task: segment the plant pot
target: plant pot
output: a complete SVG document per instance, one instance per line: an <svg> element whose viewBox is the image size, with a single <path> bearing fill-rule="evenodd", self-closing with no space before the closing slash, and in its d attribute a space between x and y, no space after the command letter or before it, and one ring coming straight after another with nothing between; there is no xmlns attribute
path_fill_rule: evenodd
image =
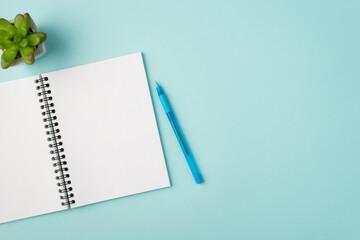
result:
<svg viewBox="0 0 360 240"><path fill-rule="evenodd" d="M35 60L43 56L46 52L45 42L41 44L37 45L37 49L35 51ZM18 58L16 58L11 66L12 67L24 63L23 59L20 57ZM31 21L30 28L34 33L39 31L37 27L32 18L31 17ZM8 21L13 24L14 23L14 19L10 20ZM3 53L3 51L0 51L0 58Z"/></svg>

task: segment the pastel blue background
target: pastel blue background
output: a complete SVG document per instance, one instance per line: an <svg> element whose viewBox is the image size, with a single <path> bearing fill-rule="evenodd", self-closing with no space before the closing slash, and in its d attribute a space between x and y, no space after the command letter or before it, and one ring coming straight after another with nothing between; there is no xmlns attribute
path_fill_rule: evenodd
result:
<svg viewBox="0 0 360 240"><path fill-rule="evenodd" d="M168 188L80 208L0 225L0 239L55 239L127 239L176 239L316 240L360 240L360 193L359 189L360 177L360 80L360 46L360 1L219 1L129 1L69 1L38 1L18 0L1 4L0 17L12 18L18 13L30 12L41 30L48 34L47 47L49 52L33 66L23 66L0 71L1 82L142 51L144 57L172 186ZM159 81L167 93L205 180L204 184L196 186L155 92L154 80Z"/></svg>

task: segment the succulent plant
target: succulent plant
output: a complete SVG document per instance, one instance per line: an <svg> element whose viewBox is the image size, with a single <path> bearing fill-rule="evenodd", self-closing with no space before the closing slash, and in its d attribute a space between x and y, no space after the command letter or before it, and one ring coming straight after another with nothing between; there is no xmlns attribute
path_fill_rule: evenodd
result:
<svg viewBox="0 0 360 240"><path fill-rule="evenodd" d="M31 18L29 14L25 13L24 15L18 14L15 18L13 24L6 20L0 17L0 48L4 51L1 57L1 67L5 69L11 66L16 58L21 57L26 64L33 64L35 60L35 51L38 45L42 43L46 40L47 36L44 32L33 32L30 26L31 22Z"/></svg>

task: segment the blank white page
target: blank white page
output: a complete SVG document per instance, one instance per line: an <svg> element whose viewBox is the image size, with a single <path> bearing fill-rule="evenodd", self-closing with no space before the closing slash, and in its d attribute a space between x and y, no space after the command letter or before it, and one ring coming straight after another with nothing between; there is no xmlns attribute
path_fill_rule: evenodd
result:
<svg viewBox="0 0 360 240"><path fill-rule="evenodd" d="M34 81L37 77L31 77L0 84L0 194L0 223L6 222L65 209L67 207L62 207L54 171L52 164L50 150L48 146L46 131L41 113L39 99Z"/></svg>
<svg viewBox="0 0 360 240"><path fill-rule="evenodd" d="M103 61L44 74L48 77L53 96L64 148L70 174L71 185L73 189L75 203L74 207L134 194L169 186L169 181L156 122L141 54L137 53L130 55L111 59Z"/></svg>

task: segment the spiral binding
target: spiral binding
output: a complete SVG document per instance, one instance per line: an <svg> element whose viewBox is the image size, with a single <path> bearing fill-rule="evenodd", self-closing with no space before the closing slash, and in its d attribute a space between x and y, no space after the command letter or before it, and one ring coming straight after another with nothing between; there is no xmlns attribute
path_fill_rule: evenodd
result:
<svg viewBox="0 0 360 240"><path fill-rule="evenodd" d="M42 75L39 75L39 79L36 79L35 82L37 84L36 88L38 91L39 101L41 104L40 108L43 110L42 116L44 116L43 120L45 123L46 135L50 135L46 140L50 142L49 147L51 149L49 153L53 155L51 159L55 168L56 180L58 181L57 186L59 187L60 199L62 200L61 205L71 208L71 204L75 204L75 200L71 199L75 196L71 191L73 190L71 186L70 175L66 172L68 172L67 162L65 160L64 148L62 148L61 135L59 134L60 130L57 128L59 124L54 121L58 118L53 114L55 114L54 103L50 102L54 99L49 95L51 94L50 85L48 82L48 77L42 77Z"/></svg>

